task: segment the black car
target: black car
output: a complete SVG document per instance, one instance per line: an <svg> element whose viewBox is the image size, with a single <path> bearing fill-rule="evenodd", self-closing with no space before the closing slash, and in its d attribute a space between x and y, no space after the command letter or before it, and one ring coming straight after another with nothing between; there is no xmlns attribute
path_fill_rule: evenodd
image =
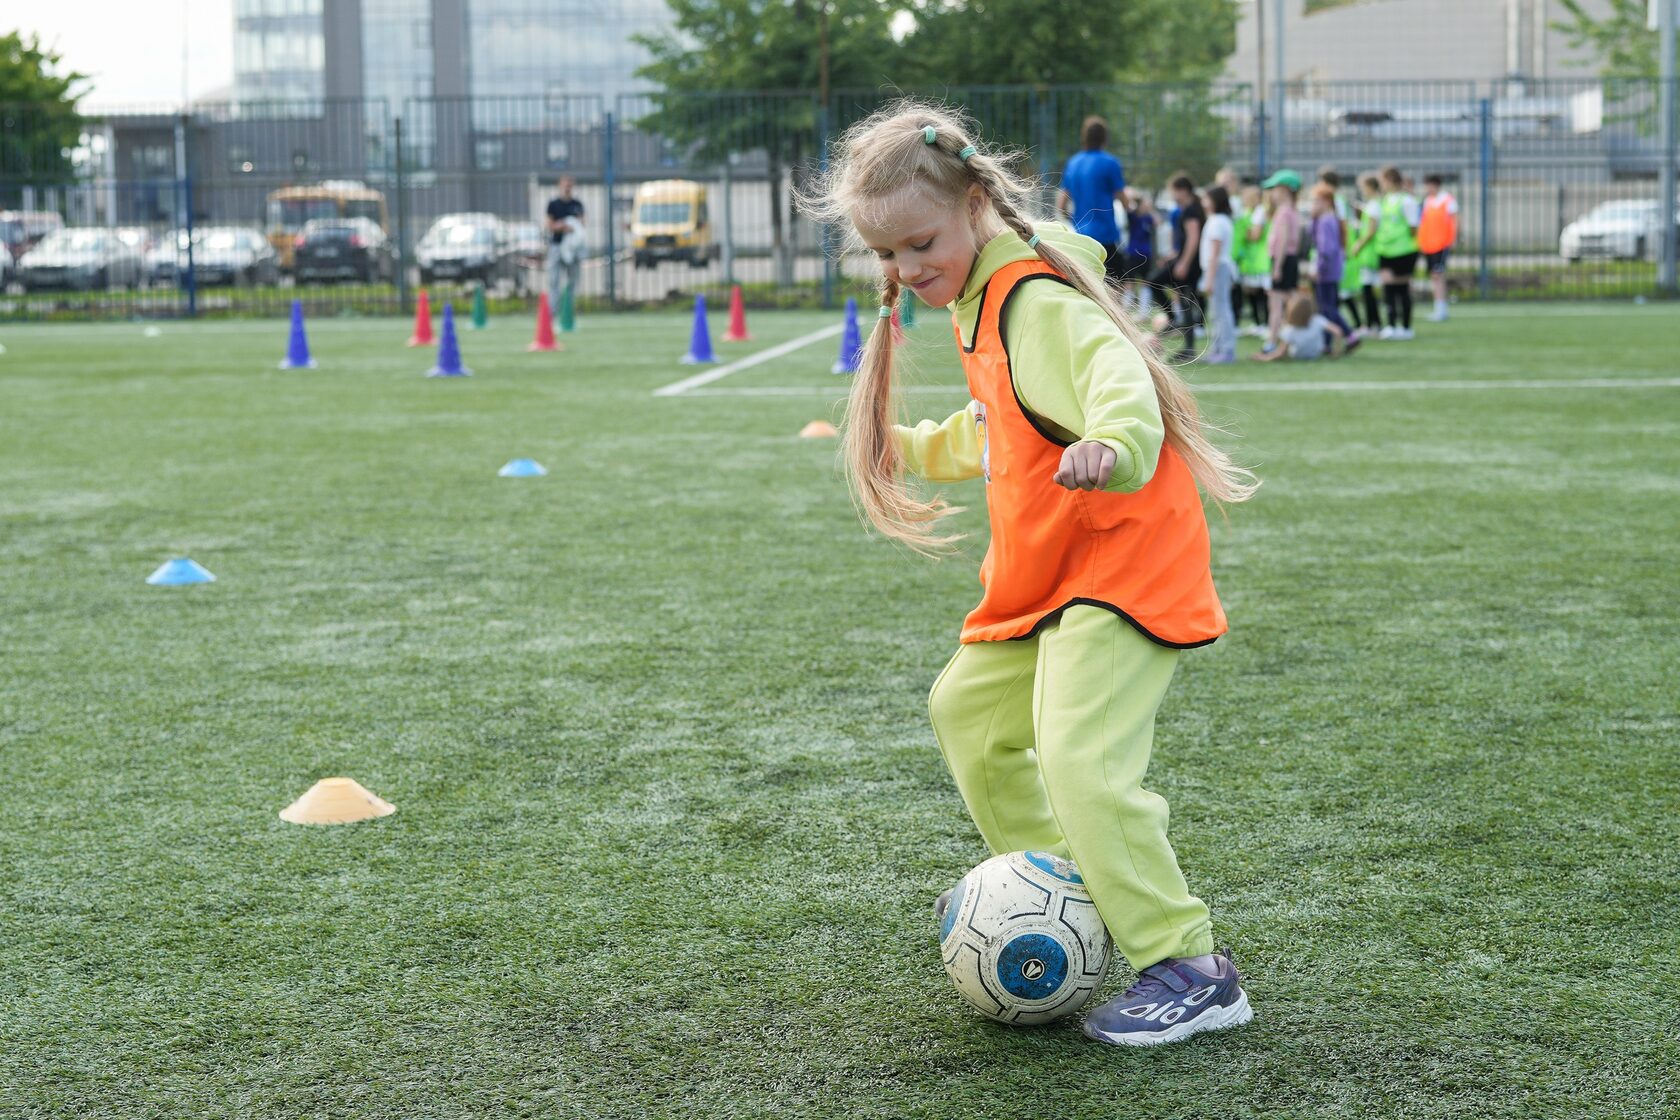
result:
<svg viewBox="0 0 1680 1120"><path fill-rule="evenodd" d="M318 219L307 222L294 240L294 274L299 284L313 280L350 280L364 282L387 281L394 277L394 252L389 240L377 224L366 218Z"/></svg>

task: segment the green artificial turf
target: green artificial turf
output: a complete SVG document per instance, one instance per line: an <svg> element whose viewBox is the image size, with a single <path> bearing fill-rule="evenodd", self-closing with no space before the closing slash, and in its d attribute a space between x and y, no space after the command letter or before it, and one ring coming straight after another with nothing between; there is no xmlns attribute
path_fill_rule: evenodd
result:
<svg viewBox="0 0 1680 1120"><path fill-rule="evenodd" d="M282 373L283 322L0 327L0 1023L0 1116L47 1117L1659 1117L1680 1110L1678 917L1680 390L1674 387L1209 392L1203 400L1266 482L1256 501L1213 516L1216 577L1233 625L1227 638L1186 656L1162 714L1149 785L1169 798L1180 861L1248 978L1254 1024L1158 1051L1120 1051L1084 1041L1074 1024L1011 1030L965 1011L940 970L930 901L984 855L926 725L925 695L977 593L974 556L928 564L860 530L828 442L795 438L806 420L837 417L832 338L681 397L650 394L684 375L685 314L585 317L562 355L527 355L524 317L462 337L472 380L430 381L400 319L312 323L317 370ZM1242 366L1196 374L1204 384L1675 377L1680 329L1674 307L1477 308L1337 364ZM399 806L391 818L333 829L285 825L275 814L320 776L350 775ZM959 380L944 316L925 313L913 337L919 385ZM757 314L747 353L832 323L828 313ZM168 590L143 579L177 554L200 560L219 582ZM984 539L982 491L952 486L965 529ZM525 455L549 468L542 480L498 479L497 467ZM961 392L911 395L915 415L945 416Z"/></svg>

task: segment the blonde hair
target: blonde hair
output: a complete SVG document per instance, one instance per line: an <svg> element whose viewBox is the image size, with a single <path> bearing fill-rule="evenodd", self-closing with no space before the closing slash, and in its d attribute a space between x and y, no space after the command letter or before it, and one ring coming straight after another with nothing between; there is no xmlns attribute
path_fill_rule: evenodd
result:
<svg viewBox="0 0 1680 1120"><path fill-rule="evenodd" d="M1008 170L1016 154L991 149L976 139L965 116L945 106L903 98L850 127L837 142L825 180L798 199L801 210L814 220L847 227L851 244L861 244L851 220L857 211L909 186L918 187L933 205L959 206L971 187L978 185L999 220L1025 242L1036 236L1024 209L1033 187ZM900 412L894 366L892 333L885 318L875 319L849 399L843 437L843 456L859 510L878 531L927 555L949 550L959 538L938 533L937 522L958 511L938 495L924 500L906 485L902 453L893 429ZM1182 456L1199 486L1218 502L1239 502L1250 497L1259 484L1251 472L1236 465L1208 436L1216 428L1202 420L1192 393L1172 367L1149 345L1098 272L1042 239L1034 247L1039 258L1099 305L1142 357L1151 375L1169 445ZM896 307L901 287L883 274L879 301L883 308Z"/></svg>
<svg viewBox="0 0 1680 1120"><path fill-rule="evenodd" d="M1290 296L1285 312L1285 320L1291 327L1302 328L1307 327L1318 312L1316 301L1313 295L1305 291L1298 291Z"/></svg>

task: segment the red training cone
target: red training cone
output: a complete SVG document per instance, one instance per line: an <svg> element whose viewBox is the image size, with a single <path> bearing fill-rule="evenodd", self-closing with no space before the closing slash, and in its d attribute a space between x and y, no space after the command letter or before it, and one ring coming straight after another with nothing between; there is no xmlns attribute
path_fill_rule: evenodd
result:
<svg viewBox="0 0 1680 1120"><path fill-rule="evenodd" d="M729 325L722 341L727 342L750 341L752 337L747 329L741 289L738 284L732 286L730 298Z"/></svg>
<svg viewBox="0 0 1680 1120"><path fill-rule="evenodd" d="M533 341L527 347L527 352L556 351L562 349L556 340L549 301L546 293L540 293L538 298L536 327Z"/></svg>
<svg viewBox="0 0 1680 1120"><path fill-rule="evenodd" d="M414 331L407 343L411 347L434 344L436 340L432 329L428 292L423 289L418 293Z"/></svg>

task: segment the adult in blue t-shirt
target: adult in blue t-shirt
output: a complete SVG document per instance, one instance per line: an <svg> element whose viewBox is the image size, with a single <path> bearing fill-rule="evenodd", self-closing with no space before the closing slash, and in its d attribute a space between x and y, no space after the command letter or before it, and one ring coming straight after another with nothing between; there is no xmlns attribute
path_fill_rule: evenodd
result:
<svg viewBox="0 0 1680 1120"><path fill-rule="evenodd" d="M1119 160L1104 150L1108 137L1107 123L1099 116L1090 116L1083 122L1081 142L1084 149L1070 158L1063 173L1057 204L1059 212L1072 217L1076 231L1096 240L1104 246L1109 275L1118 281L1123 270L1123 255L1120 251L1121 232L1115 217L1115 204L1126 187L1123 169Z"/></svg>

